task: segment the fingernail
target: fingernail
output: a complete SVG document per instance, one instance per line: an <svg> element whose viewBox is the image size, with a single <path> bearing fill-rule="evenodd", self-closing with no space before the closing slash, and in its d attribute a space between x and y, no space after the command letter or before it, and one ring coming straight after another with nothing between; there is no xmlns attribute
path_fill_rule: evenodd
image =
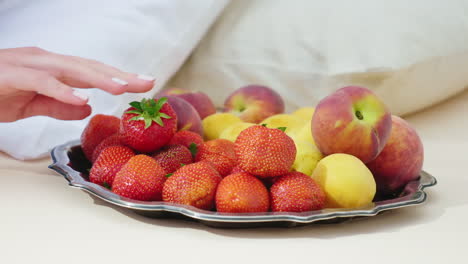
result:
<svg viewBox="0 0 468 264"><path fill-rule="evenodd" d="M117 78L113 77L115 78L112 78L112 82L113 81L121 85L128 85L128 82L125 81L121 79Z"/></svg>
<svg viewBox="0 0 468 264"><path fill-rule="evenodd" d="M88 96L75 90L73 91L73 95L85 101L88 100Z"/></svg>
<svg viewBox="0 0 468 264"><path fill-rule="evenodd" d="M138 76L137 74L137 78L148 81L154 81L155 79L156 78L146 75L139 74Z"/></svg>

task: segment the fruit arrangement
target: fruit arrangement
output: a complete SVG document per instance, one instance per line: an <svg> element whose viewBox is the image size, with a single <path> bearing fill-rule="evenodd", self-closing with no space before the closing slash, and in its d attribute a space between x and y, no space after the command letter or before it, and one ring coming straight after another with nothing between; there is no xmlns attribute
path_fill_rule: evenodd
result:
<svg viewBox="0 0 468 264"><path fill-rule="evenodd" d="M290 114L286 114L283 100L272 88L258 85L250 85L240 88L227 97L222 111L217 111L210 98L204 93L175 88L160 92L153 98L131 103L120 118L99 114L92 117L81 135L81 147L86 157L92 164L89 174L89 181L102 186L121 196L142 201L160 201L191 206L220 213L302 212L331 208L355 208L367 206L378 199L398 195L407 183L418 178L423 165L423 147L417 132L403 119L392 115L383 102L371 91L363 87L351 86L344 87L324 98L315 106L300 108Z"/></svg>

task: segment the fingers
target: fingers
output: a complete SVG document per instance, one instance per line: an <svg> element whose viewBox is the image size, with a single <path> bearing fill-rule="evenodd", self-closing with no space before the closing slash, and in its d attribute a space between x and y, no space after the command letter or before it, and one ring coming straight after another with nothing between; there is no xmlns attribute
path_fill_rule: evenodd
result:
<svg viewBox="0 0 468 264"><path fill-rule="evenodd" d="M40 49L25 48L22 52L23 55L19 62L22 66L48 72L67 85L80 88L98 88L106 91L112 94L121 94L127 92L134 92L136 93L150 91L154 85L154 79L146 76L132 74L121 71L115 68L96 61L81 58L72 56L68 56L51 53Z"/></svg>
<svg viewBox="0 0 468 264"><path fill-rule="evenodd" d="M87 96L67 85L59 81L53 76L37 70L20 67L12 67L8 69L8 74L5 74L4 80L2 82L3 88L18 90L35 92L50 97L67 104L83 106L87 104L88 100Z"/></svg>
<svg viewBox="0 0 468 264"><path fill-rule="evenodd" d="M80 120L85 118L91 114L91 107L88 105L80 105L82 106L71 105L61 102L49 97L41 95L36 95L25 108L20 118L25 118L33 116L50 116L50 117L62 120Z"/></svg>
<svg viewBox="0 0 468 264"><path fill-rule="evenodd" d="M108 76L115 76L112 78L116 78L122 80L128 83L126 90L126 92L137 93L146 92L152 89L156 80L152 77L146 75L136 74L124 72L114 67L106 65L97 61L77 57L67 56L65 57L70 57L78 61L84 65L88 66L99 72Z"/></svg>

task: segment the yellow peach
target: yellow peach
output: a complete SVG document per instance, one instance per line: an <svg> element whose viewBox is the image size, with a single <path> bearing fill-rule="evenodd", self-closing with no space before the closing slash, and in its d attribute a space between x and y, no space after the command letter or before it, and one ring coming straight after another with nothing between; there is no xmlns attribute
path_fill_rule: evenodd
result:
<svg viewBox="0 0 468 264"><path fill-rule="evenodd" d="M304 126L295 133L291 135L294 140L297 141L305 141L310 143L314 145L316 145L312 135L311 126L310 122L307 122Z"/></svg>
<svg viewBox="0 0 468 264"><path fill-rule="evenodd" d="M220 135L219 138L229 140L233 142L237 139L238 136L243 130L257 124L245 122L240 122L242 123L235 123L223 130Z"/></svg>
<svg viewBox="0 0 468 264"><path fill-rule="evenodd" d="M376 192L376 184L373 176L371 172L361 160L354 156L347 154L338 153L330 155L320 160L312 175L312 177L323 189L327 196L326 207L333 208L354 208L369 205L372 201Z"/></svg>
<svg viewBox="0 0 468 264"><path fill-rule="evenodd" d="M322 153L318 149L315 145L308 142L302 141L294 141L296 146L297 151L295 160L291 168L295 171L301 172L307 175L311 176L318 163L323 157Z"/></svg>
<svg viewBox="0 0 468 264"><path fill-rule="evenodd" d="M298 116L306 121L310 122L314 113L315 109L314 107L302 107L293 112L292 115Z"/></svg>
<svg viewBox="0 0 468 264"><path fill-rule="evenodd" d="M299 130L304 125L304 121L303 119L293 115L285 114L279 114L268 117L259 124L264 124L269 128L273 128L286 127L285 133L289 136L291 136Z"/></svg>
<svg viewBox="0 0 468 264"><path fill-rule="evenodd" d="M233 124L243 122L240 118L233 114L229 113L217 113L210 115L203 119L202 122L204 133L205 140L211 140L219 138L222 131Z"/></svg>

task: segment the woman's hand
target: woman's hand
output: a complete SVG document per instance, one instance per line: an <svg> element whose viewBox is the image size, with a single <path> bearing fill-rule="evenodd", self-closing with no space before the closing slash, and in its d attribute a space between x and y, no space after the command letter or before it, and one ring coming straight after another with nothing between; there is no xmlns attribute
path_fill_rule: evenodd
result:
<svg viewBox="0 0 468 264"><path fill-rule="evenodd" d="M150 77L123 72L117 69L98 62L77 57L56 54L37 48L32 47L28 48L0 49L0 122L9 122L37 115L43 115L63 120L76 120L86 118L91 112L91 107L87 104L88 100L87 96L79 92L76 88L98 88L115 95L127 92L138 93L151 90L154 84L154 79Z"/></svg>

